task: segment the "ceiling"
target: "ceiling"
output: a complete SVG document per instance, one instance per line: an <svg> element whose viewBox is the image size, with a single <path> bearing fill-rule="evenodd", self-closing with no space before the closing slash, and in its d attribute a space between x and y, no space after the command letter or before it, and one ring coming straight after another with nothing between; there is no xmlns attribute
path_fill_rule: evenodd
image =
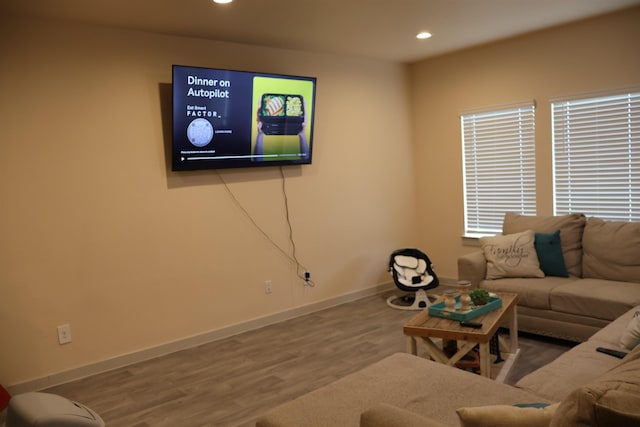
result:
<svg viewBox="0 0 640 427"><path fill-rule="evenodd" d="M640 0L320 0L235 0L229 4L215 4L209 0L0 0L0 10L4 13L24 14L169 34L291 49L352 55L390 61L409 62L620 9L640 4ZM419 40L414 37L420 31L428 31L434 35L430 40Z"/></svg>

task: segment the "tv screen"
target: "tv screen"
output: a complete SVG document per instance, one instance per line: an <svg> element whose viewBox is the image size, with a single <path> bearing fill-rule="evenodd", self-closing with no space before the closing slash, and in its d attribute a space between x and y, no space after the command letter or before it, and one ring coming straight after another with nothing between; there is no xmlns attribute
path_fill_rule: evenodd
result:
<svg viewBox="0 0 640 427"><path fill-rule="evenodd" d="M173 65L173 121L172 166L173 171L243 167L302 164L310 164L312 160L314 109L316 78L295 76Z"/></svg>

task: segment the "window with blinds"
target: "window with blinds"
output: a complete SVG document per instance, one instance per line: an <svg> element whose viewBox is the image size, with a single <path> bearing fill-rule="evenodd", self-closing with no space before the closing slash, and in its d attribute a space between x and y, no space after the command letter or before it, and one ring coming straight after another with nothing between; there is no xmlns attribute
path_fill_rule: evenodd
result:
<svg viewBox="0 0 640 427"><path fill-rule="evenodd" d="M465 219L465 237L476 237L501 233L503 220L505 212L516 212L528 215L536 215L535 160L535 106L533 102L522 105L512 106L504 109L461 115L464 179Z"/></svg>
<svg viewBox="0 0 640 427"><path fill-rule="evenodd" d="M554 152L554 210L556 214L562 214L576 212L611 220L640 221L640 93L627 93L618 95L587 99L567 100L552 103L553 148Z"/></svg>

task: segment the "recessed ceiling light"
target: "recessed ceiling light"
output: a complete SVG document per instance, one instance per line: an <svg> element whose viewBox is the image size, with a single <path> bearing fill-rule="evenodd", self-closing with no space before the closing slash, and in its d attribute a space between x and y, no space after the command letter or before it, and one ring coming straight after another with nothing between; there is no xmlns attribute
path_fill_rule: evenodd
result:
<svg viewBox="0 0 640 427"><path fill-rule="evenodd" d="M416 38L421 39L427 39L433 37L431 36L433 35L428 32L421 32L416 35Z"/></svg>
<svg viewBox="0 0 640 427"><path fill-rule="evenodd" d="M230 3L234 0L213 0L215 2L213 3L223 4Z"/></svg>

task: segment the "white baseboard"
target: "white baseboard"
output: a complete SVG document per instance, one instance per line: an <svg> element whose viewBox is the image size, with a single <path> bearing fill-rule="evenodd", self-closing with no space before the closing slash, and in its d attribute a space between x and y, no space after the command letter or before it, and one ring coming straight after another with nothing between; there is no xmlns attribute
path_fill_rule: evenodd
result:
<svg viewBox="0 0 640 427"><path fill-rule="evenodd" d="M93 363L13 385L7 387L9 392L14 395L31 391L41 390L90 376L186 349L195 347L286 320L304 315L394 289L395 285L391 282L322 301L294 308L233 325L156 346Z"/></svg>

